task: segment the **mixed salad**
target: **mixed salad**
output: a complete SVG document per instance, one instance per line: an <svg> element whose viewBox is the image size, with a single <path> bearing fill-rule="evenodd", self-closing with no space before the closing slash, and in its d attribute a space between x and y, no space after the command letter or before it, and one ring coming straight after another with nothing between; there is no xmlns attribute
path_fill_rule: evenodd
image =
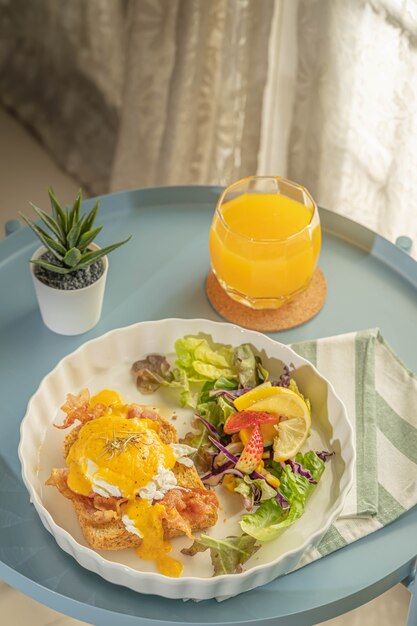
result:
<svg viewBox="0 0 417 626"><path fill-rule="evenodd" d="M240 520L241 536L216 539L203 534L189 549L182 551L190 555L210 549L215 575L242 571L242 564L260 548L260 543L274 539L286 528L303 515L307 500L314 490L324 471L326 462L332 453L325 451L300 452L310 433L311 423L310 401L300 392L288 366L284 364L279 378L271 379L260 358L249 344L243 344L235 348L222 344L216 344L207 335L189 336L177 340L175 344L176 360L172 367L164 355L151 354L133 364L132 372L139 390L143 393L152 393L162 385L179 389L181 405L194 410L193 430L182 439L182 443L192 446L196 451L191 456L203 482L207 487L221 485L241 499L245 512Z"/></svg>

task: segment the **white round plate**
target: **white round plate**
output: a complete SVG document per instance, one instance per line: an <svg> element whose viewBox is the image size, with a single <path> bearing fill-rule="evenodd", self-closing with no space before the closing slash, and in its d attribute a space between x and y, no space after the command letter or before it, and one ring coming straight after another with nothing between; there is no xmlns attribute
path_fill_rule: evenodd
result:
<svg viewBox="0 0 417 626"><path fill-rule="evenodd" d="M264 584L294 568L306 549L316 545L341 511L353 479L354 450L352 430L343 404L332 387L313 366L289 348L259 333L246 330L230 324L199 320L168 319L139 323L112 331L83 345L62 360L43 380L28 404L27 412L22 422L19 450L23 478L33 503L44 525L52 534L61 548L70 554L84 567L98 574L108 581L128 587L138 592L180 599L190 598L198 600L233 596ZM295 366L293 375L304 395L310 398L312 405L312 431L304 449L330 450L336 453L327 464L322 478L307 504L304 515L275 540L267 543L246 563L243 573L214 577L208 550L193 557L181 555L181 549L192 544L188 538L172 539L172 556L183 562L184 570L181 578L170 578L157 573L152 563L140 560L133 549L120 551L93 551L85 542L71 502L63 497L56 489L44 485L52 467L65 467L62 445L66 432L52 427L52 423L62 423L63 414L59 410L69 392L74 394L86 386L92 394L104 388L115 388L127 402L137 402L160 408L162 416L169 417L174 410L178 418L173 422L180 436L191 430L192 410L180 409L176 390L163 389L150 396L141 396L137 390L130 372L131 363L151 353L160 353L174 360L174 341L184 335L206 333L216 342L237 346L249 342L260 355L272 378L281 372L283 364ZM218 486L217 491L221 506L218 523L206 533L219 538L242 533L238 524L243 513L240 498Z"/></svg>

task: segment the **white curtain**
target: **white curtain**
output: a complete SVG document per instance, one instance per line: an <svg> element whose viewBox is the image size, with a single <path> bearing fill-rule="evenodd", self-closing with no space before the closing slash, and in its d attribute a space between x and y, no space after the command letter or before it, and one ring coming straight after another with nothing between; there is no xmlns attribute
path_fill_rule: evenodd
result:
<svg viewBox="0 0 417 626"><path fill-rule="evenodd" d="M68 172L91 193L103 194L107 191L120 122L120 112L124 80L125 0L0 0L0 102L22 121L41 141L63 169Z"/></svg>
<svg viewBox="0 0 417 626"><path fill-rule="evenodd" d="M61 165L94 194L103 194L110 190L162 184L225 184L251 173L286 175L306 186L321 205L355 219L393 240L402 233L413 237L417 249L417 0L182 0L15 0L1 0L2 12L0 51L0 101L31 127Z"/></svg>
<svg viewBox="0 0 417 626"><path fill-rule="evenodd" d="M126 61L128 70L123 101L121 127L110 187L118 189L134 185L215 183L226 184L256 171L260 134L263 93L267 74L269 33L274 0L207 0L150 0L131 3L129 7L129 41Z"/></svg>
<svg viewBox="0 0 417 626"><path fill-rule="evenodd" d="M414 254L417 254L417 6L416 0L299 0L297 31L298 57L292 128L288 148L288 175L304 184L320 204L357 221L393 240L400 235L409 235L414 241Z"/></svg>
<svg viewBox="0 0 417 626"><path fill-rule="evenodd" d="M87 0L1 0L3 38L0 42L0 101L32 128L63 167L85 186L90 193L102 194L110 190L153 185L184 183L227 184L256 170L259 147L263 95L268 67L268 41L275 0Z"/></svg>

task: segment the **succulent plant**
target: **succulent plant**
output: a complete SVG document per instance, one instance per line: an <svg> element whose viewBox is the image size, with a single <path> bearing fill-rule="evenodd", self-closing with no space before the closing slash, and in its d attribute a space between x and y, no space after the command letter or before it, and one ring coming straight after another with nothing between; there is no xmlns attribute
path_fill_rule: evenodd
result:
<svg viewBox="0 0 417 626"><path fill-rule="evenodd" d="M25 216L21 214L25 221L57 261L57 264L41 259L32 260L32 263L59 274L67 274L86 267L98 260L118 247L129 241L130 237L125 240L94 251L89 250L90 245L102 229L102 226L93 228L99 208L99 199L89 213L80 216L81 200L81 189L79 192L71 208L62 208L59 203L52 188L48 188L48 192L52 209L51 215L31 203L32 207L50 232L49 233L43 228Z"/></svg>

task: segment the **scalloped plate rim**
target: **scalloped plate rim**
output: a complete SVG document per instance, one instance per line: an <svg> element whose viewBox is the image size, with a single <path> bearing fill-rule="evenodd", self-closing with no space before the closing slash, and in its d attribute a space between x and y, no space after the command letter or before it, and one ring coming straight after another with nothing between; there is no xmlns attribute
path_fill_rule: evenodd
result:
<svg viewBox="0 0 417 626"><path fill-rule="evenodd" d="M353 483L353 469L355 458L355 451L353 441L353 430L348 418L346 408L333 386L312 363L300 356L290 347L260 332L249 330L227 322L220 322L199 318L162 318L164 319L143 321L112 329L101 335L85 342L59 360L55 367L43 377L37 389L28 402L26 413L21 423L18 454L22 470L22 478L43 525L54 537L61 548L69 554L83 567L98 574L110 582L122 585L140 593L152 594L168 598L183 598L204 599L230 597L257 587L285 574L289 570L270 576L261 576L269 570L273 569L286 560L299 561L305 550L319 541L342 510L347 495ZM346 465L345 483L344 488L335 502L332 514L323 527L308 538L302 544L283 554L276 560L266 564L255 565L242 573L222 575L211 578L188 576L177 578L169 578L155 572L141 572L121 563L111 562L92 549L77 542L71 534L56 523L50 513L44 506L28 476L23 450L25 443L25 432L29 419L32 404L49 380L60 368L65 361L90 346L108 339L111 335L123 332L131 332L140 325L157 326L167 324L193 324L234 329L244 336L257 337L271 346L277 345L286 350L296 360L310 367L326 384L341 408L348 434L347 439L350 445L349 453L345 459ZM129 579L138 580L145 577L148 582L154 582L155 586L174 587L174 591L161 593L161 588L154 591L140 591L128 580L114 581L104 575L108 572L119 573L124 572ZM98 567L92 568L79 562L77 551L88 560L92 560ZM193 589L200 583L205 589L199 593L190 589L190 595L186 594L184 589L188 582ZM229 589L225 595L215 590L228 583L237 589ZM207 328L201 328L201 332L208 332ZM264 580L256 581L257 576ZM269 353L267 357L276 358Z"/></svg>

